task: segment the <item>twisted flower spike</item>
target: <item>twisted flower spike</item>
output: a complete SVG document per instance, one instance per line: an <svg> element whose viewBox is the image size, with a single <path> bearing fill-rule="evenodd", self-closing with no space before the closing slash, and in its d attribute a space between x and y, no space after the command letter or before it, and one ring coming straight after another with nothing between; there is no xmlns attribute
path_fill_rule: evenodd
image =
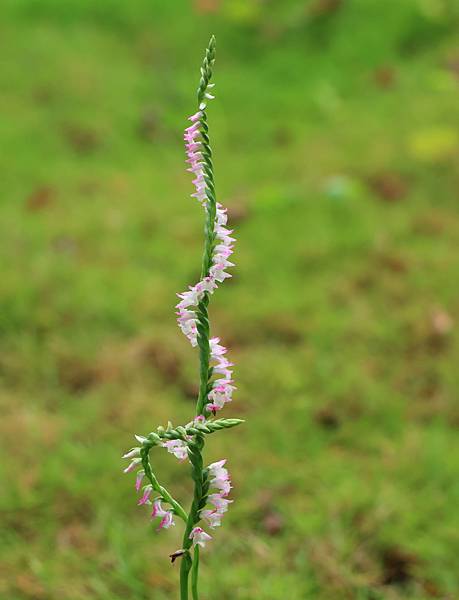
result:
<svg viewBox="0 0 459 600"><path fill-rule="evenodd" d="M232 377L232 364L226 357L226 349L217 337L211 337L208 310L210 297L219 284L231 276L225 270L234 265L228 260L233 251L232 231L228 229L226 209L216 201L212 156L207 119L207 101L213 99L211 78L215 57L215 37L211 37L202 66L198 90L198 110L189 119L192 123L184 132L188 169L194 176L195 192L191 195L200 202L206 214L204 251L200 281L179 295L180 300L176 307L179 326L193 346L198 346L200 361L200 383L194 420L184 426L173 427L170 422L166 428L161 427L145 436L135 436L140 445L133 448L123 456L131 461L124 472L137 470L135 489L142 492L138 505L152 505L151 517L160 519L157 529L166 529L174 525L174 516L181 518L185 524L182 548L170 555L172 563L181 556L180 585L180 600L188 600L190 570L192 599L198 600L199 550L212 538L199 524L203 522L211 528L218 527L232 500L227 499L232 487L225 458L204 468L202 455L206 436L219 430L229 428L242 423L240 419L212 419L232 397L234 387ZM195 494L188 514L165 487L160 484L150 462L150 451L156 446L163 447L181 461L190 460ZM142 487L145 478L148 483Z"/></svg>

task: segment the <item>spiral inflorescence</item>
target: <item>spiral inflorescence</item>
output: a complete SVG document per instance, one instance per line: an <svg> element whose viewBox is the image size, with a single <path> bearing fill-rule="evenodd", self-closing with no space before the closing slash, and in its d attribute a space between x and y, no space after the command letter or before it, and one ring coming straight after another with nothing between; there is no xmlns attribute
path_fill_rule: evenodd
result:
<svg viewBox="0 0 459 600"><path fill-rule="evenodd" d="M212 36L204 57L197 93L198 109L189 119L191 123L184 133L188 169L194 176L195 192L191 195L199 201L205 212L205 239L200 281L179 295L180 300L176 307L179 327L193 345L199 347L200 381L195 416L192 422L182 426L159 427L145 436L135 436L139 444L124 455L130 461L124 472L137 471L135 489L142 494L137 504L152 506L151 519L160 519L158 529L166 529L175 525L173 517L178 516L185 524L182 548L170 555L172 562L181 557L180 582L181 600L188 600L188 578L191 570L191 587L193 600L198 599L197 588L200 549L212 537L200 527L200 521L212 528L218 527L232 500L228 498L232 486L225 459L204 467L203 454L206 436L220 430L233 427L243 422L239 419L210 419L230 401L235 388L232 378L232 364L226 356L227 351L218 337L211 337L208 307L211 296L220 283L232 276L225 270L235 265L228 260L233 252L232 230L227 229L227 211L216 199L212 154L207 116L207 102L213 99L211 78L215 57L215 38ZM156 446L163 447L181 461L188 461L191 465L191 476L195 487L189 514L159 481L152 467L150 453Z"/></svg>

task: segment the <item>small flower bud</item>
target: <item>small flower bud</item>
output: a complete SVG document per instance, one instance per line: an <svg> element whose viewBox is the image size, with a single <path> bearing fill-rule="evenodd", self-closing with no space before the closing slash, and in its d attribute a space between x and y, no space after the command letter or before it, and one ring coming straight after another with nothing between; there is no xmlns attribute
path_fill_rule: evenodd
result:
<svg viewBox="0 0 459 600"><path fill-rule="evenodd" d="M123 455L122 458L132 458L140 456L140 448L138 447L134 447L136 448L133 448L128 452Z"/></svg>

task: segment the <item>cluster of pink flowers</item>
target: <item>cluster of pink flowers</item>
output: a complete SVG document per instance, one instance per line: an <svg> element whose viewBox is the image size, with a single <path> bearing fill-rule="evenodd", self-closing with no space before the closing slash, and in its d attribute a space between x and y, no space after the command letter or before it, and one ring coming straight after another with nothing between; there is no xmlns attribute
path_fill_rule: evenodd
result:
<svg viewBox="0 0 459 600"><path fill-rule="evenodd" d="M229 260L233 252L234 239L231 230L227 228L227 210L220 203L216 203L213 227L211 264L205 277L185 292L178 294L180 300L176 306L178 325L194 347L198 345L197 313L198 305L206 294L213 294L218 285L231 276L226 269L235 265ZM209 170L206 162L205 109L207 100L214 97L206 90L205 95L206 101L200 104L198 111L189 118L191 125L186 128L184 136L187 157L188 169L194 176L193 183L196 189L191 196L197 199L207 213L211 205L209 181ZM226 356L227 350L220 342L219 337L214 337L209 340L210 366L212 370L212 380L202 414L197 416L187 427L206 422L206 415L221 410L227 402L232 401L232 394L235 389L232 377L232 364ZM228 497L232 488L229 474L225 466L227 460L221 460L210 465L207 469L211 493L207 496L207 505L199 513L199 518L212 528L220 526L222 518L232 502ZM153 486L149 484L142 486L145 474L141 464L140 447L132 449L123 456L131 461L124 472L130 472L138 468L135 485L137 492L142 492L137 505L152 505L151 517L160 519L158 529L166 529L174 525L174 510L165 510L160 503L165 499L161 496L153 499ZM182 439L164 440L159 444L179 460L184 462L189 456L189 446L192 436L183 435ZM199 526L195 526L188 535L194 546L203 546L213 538ZM135 436L139 443L143 444L146 438ZM208 88L214 87L211 83Z"/></svg>
<svg viewBox="0 0 459 600"><path fill-rule="evenodd" d="M232 276L224 270L235 265L227 259L232 255L233 251L235 238L231 237L232 231L226 227L227 221L227 209L223 207L220 203L216 203L215 230L216 242L212 259L212 265L209 270L209 275L195 285L190 287L188 291L178 294L181 299L177 306L180 319L182 311L192 306L196 306L203 296L204 292L212 293L219 285L217 284ZM196 339L184 332L190 340L194 347L196 344ZM202 177L204 177L204 172L202 169ZM179 319L179 324L183 323ZM207 210L206 205L203 206Z"/></svg>
<svg viewBox="0 0 459 600"><path fill-rule="evenodd" d="M225 467L226 459L210 464L208 469L210 489L217 490L208 495L208 503L214 507L201 510L199 516L212 528L220 526L222 518L232 500L227 499L232 488L231 481L228 471ZM152 505L151 518L161 518L158 529L167 529L175 524L173 520L173 511L162 509L161 498L157 498L152 501L153 487L149 484L142 487L145 471L141 469L137 471L135 486L138 493L142 488L142 494L137 505ZM181 461L188 457L188 447L185 441L179 440L169 440L160 444L165 447ZM140 447L134 447L122 457L131 461L124 470L125 473L131 472L141 464ZM193 544L203 546L212 538L201 527L195 527L190 534ZM205 418L199 415L189 425L200 423L205 423Z"/></svg>
<svg viewBox="0 0 459 600"><path fill-rule="evenodd" d="M209 340L210 346L210 355L214 374L222 376L212 381L212 387L208 395L209 402L206 406L206 409L214 414L218 411L222 409L224 405L232 400L232 394L235 389L232 378L232 369L233 363L229 362L225 355L227 350L224 346L220 344L220 340L217 336Z"/></svg>
<svg viewBox="0 0 459 600"><path fill-rule="evenodd" d="M129 465L124 469L124 473L128 473L133 471L141 464L140 451L140 447L134 447L129 451L122 456L123 459L129 459L130 461ZM139 491L144 477L146 472L142 469L137 472L136 482L135 486L137 491ZM140 436L136 436L140 440L144 440Z"/></svg>
<svg viewBox="0 0 459 600"><path fill-rule="evenodd" d="M233 252L233 243L232 230L227 229L227 209L217 202L214 229L216 242L213 250L212 263L207 276L186 291L178 295L181 301L176 305L179 327L189 340L193 346L197 346L197 324L196 309L205 293L213 293L220 283L230 276L226 269L235 265L228 260ZM192 195L200 202L206 211L208 200L206 189L205 171L201 148L202 143L200 125L203 114L201 110L190 117L192 125L186 129L184 137L186 144L188 170L195 175L194 183L196 191ZM232 366L224 356L226 349L218 343L219 338L210 339L211 346L211 359L215 362L214 373L223 374L222 378L214 382L206 409L214 413L222 408L225 403L231 400L231 395L234 388L232 384L230 366Z"/></svg>
<svg viewBox="0 0 459 600"><path fill-rule="evenodd" d="M151 496L153 492L153 488L151 484L147 484L142 489L142 495L138 502L138 506L147 505L152 505L152 509L151 518L161 517L161 520L157 529L167 529L175 524L173 520L173 514L172 510L164 510L161 505L161 498L157 498L151 501ZM125 473L131 472L141 464L140 447L135 447L125 454L122 458L130 459L130 463L124 470ZM145 474L145 470L141 469L137 471L135 486L137 492L140 491Z"/></svg>
<svg viewBox="0 0 459 600"><path fill-rule="evenodd" d="M180 440L167 440L162 443L161 446L167 449L169 453L173 454L175 457L181 461L184 461L188 456L188 446L186 441ZM206 422L206 418L202 415L200 415L196 417L195 416L194 420L187 424L186 427L190 427L197 424L202 424ZM188 436L187 439L191 440L193 436Z"/></svg>
<svg viewBox="0 0 459 600"><path fill-rule="evenodd" d="M222 460L212 464L208 468L210 479L210 487L218 491L208 496L208 502L214 507L211 509L204 509L200 511L200 516L212 529L221 525L221 520L224 514L228 509L228 505L233 502L227 498L232 487L228 471L224 466L227 460Z"/></svg>
<svg viewBox="0 0 459 600"><path fill-rule="evenodd" d="M212 265L209 270L209 274L196 284L183 293L178 294L180 301L176 306L178 316L177 320L180 328L184 334L190 341L193 347L197 345L197 322L195 310L206 292L213 293L220 283L232 276L224 270L235 265L228 260L233 252L233 243L235 239L231 236L232 230L227 229L227 209L223 208L221 204L217 203L214 229L216 238L216 242L212 258ZM197 163L200 175L196 177L194 181L197 191L194 195L200 198L204 195L206 200L205 191L204 171L201 163ZM194 152L191 154L200 154L200 152Z"/></svg>

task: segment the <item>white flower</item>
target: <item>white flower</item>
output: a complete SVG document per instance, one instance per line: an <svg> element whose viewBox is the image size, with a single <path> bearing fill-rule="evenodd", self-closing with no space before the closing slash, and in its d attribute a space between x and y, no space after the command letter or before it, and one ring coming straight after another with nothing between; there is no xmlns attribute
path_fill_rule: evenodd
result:
<svg viewBox="0 0 459 600"><path fill-rule="evenodd" d="M210 338L209 343L210 347L211 357L212 359L217 360L219 356L220 356L226 353L227 349L223 346L219 344L221 338L215 337L214 338Z"/></svg>
<svg viewBox="0 0 459 600"><path fill-rule="evenodd" d="M223 497L221 494L210 494L208 497L208 501L215 506L215 508L221 513L225 513L228 509L228 504L232 503L233 501Z"/></svg>
<svg viewBox="0 0 459 600"><path fill-rule="evenodd" d="M160 523L157 529L158 531L161 529L167 529L171 526L175 526L173 519L173 515L172 511L168 510L164 510L161 505L161 501L158 497L153 503L153 507L151 515L152 518L160 517L161 519Z"/></svg>
<svg viewBox="0 0 459 600"><path fill-rule="evenodd" d="M140 455L140 448L138 447L134 447L136 448L133 448L122 456L122 458L132 458L139 457Z"/></svg>
<svg viewBox="0 0 459 600"><path fill-rule="evenodd" d="M193 543L193 546L199 545L203 547L205 546L206 542L213 538L208 534L200 527L194 527L189 536Z"/></svg>
<svg viewBox="0 0 459 600"><path fill-rule="evenodd" d="M210 527L213 528L220 526L221 524L222 513L221 513L216 510L211 510L207 509L200 511L200 517L207 522Z"/></svg>
<svg viewBox="0 0 459 600"><path fill-rule="evenodd" d="M223 459L219 461L214 463L213 463L208 466L208 470L211 477L214 478L221 478L225 477L228 478L228 472L226 468L223 467L226 463L226 459Z"/></svg>
<svg viewBox="0 0 459 600"><path fill-rule="evenodd" d="M161 446L167 449L169 453L173 454L177 459L181 460L185 460L188 456L188 447L184 441L180 440L169 440L162 443Z"/></svg>
<svg viewBox="0 0 459 600"><path fill-rule="evenodd" d="M229 494L232 487L229 479L224 479L216 478L210 481L210 485L215 488L220 490L220 492L221 496L225 497Z"/></svg>
<svg viewBox="0 0 459 600"><path fill-rule="evenodd" d="M124 473L128 473L132 471L142 462L141 459L142 458L134 458L126 468L124 469Z"/></svg>

